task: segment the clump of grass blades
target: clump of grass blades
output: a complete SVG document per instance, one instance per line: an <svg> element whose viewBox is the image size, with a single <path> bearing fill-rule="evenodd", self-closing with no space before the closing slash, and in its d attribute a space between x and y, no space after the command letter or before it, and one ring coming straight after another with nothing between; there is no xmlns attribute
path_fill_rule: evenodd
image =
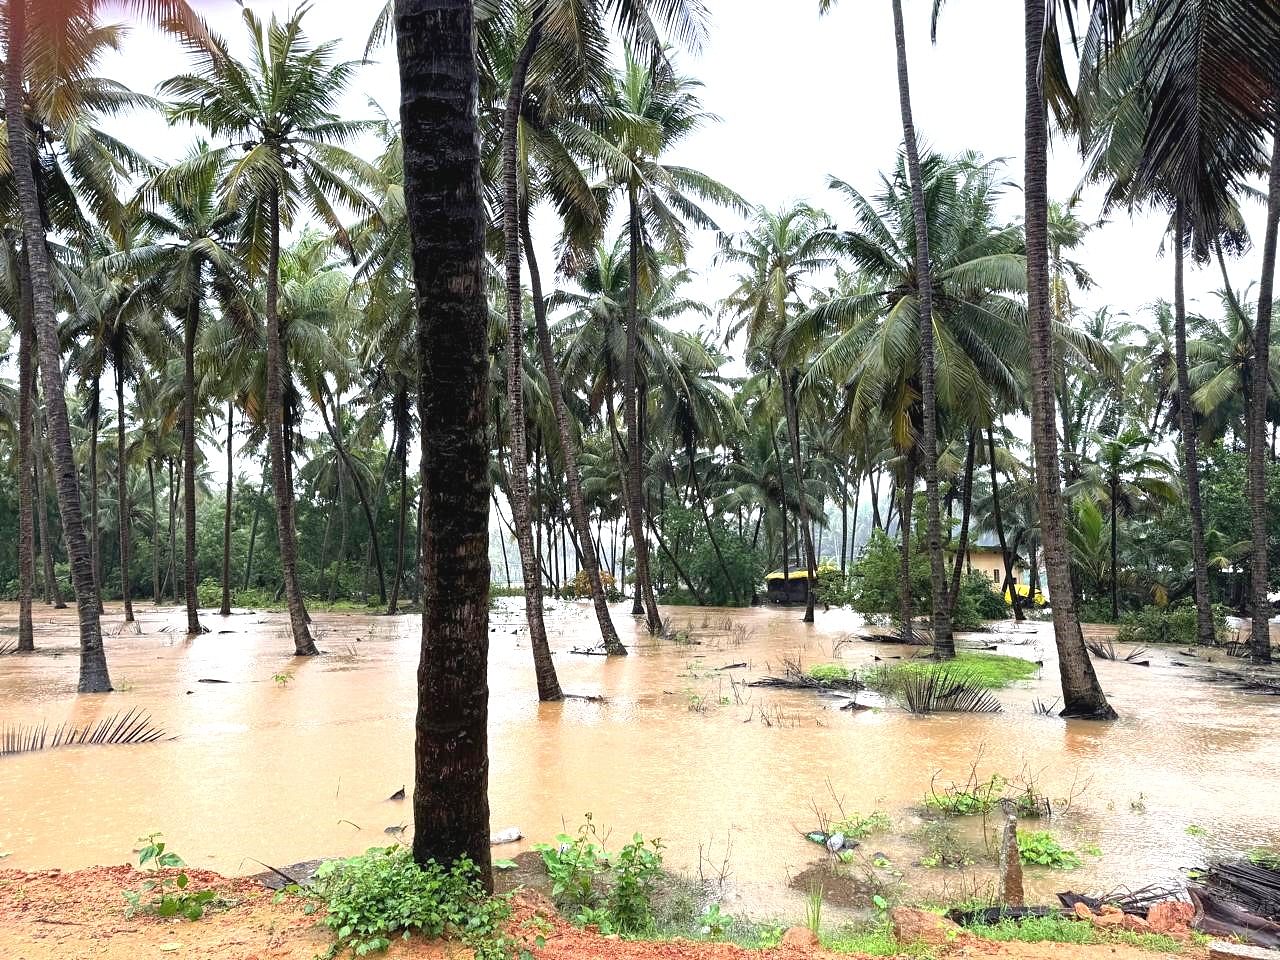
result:
<svg viewBox="0 0 1280 960"><path fill-rule="evenodd" d="M901 677L897 691L900 702L910 712L920 714L939 712L996 713L1002 710L1001 704L993 695L963 669L952 665L940 665L908 673Z"/></svg>
<svg viewBox="0 0 1280 960"><path fill-rule="evenodd" d="M114 714L96 722L88 722L81 726L61 724L51 730L47 724L32 725L12 724L0 728L0 756L77 745L128 744L149 743L169 738L164 730L151 723L149 714L135 707L122 714Z"/></svg>
<svg viewBox="0 0 1280 960"><path fill-rule="evenodd" d="M1147 652L1146 648L1139 647L1131 650L1123 656L1118 653L1113 643L1110 639L1104 640L1092 639L1086 641L1086 646L1089 651L1099 658L1112 661L1128 662L1138 665L1148 665L1149 662L1143 662L1142 658Z"/></svg>

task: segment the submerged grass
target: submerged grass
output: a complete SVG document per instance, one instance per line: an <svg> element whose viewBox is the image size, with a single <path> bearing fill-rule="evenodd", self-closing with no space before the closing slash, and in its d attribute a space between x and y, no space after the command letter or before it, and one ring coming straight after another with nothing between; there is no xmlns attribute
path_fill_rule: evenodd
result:
<svg viewBox="0 0 1280 960"><path fill-rule="evenodd" d="M1017 657L997 654L960 652L951 664L962 671L966 680L985 689L999 689L1018 681L1032 678L1040 668L1033 662ZM869 687L888 693L898 693L910 678L919 676L939 666L937 660L917 659L890 664L882 664L864 673L862 680Z"/></svg>

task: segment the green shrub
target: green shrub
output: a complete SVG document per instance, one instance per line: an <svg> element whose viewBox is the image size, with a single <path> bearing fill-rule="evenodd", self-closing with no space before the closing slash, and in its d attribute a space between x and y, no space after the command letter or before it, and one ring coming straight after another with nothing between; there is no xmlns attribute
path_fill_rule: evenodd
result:
<svg viewBox="0 0 1280 960"><path fill-rule="evenodd" d="M182 867L185 863L179 855L166 849L166 843L160 839L159 832L139 839L143 845L139 852L138 867L150 874L137 891L125 891L125 897L129 904L127 916L141 910L166 918L182 916L189 920L197 920L203 916L205 906L216 897L214 891L191 889L188 875L181 871L173 875L160 875L158 870Z"/></svg>
<svg viewBox="0 0 1280 960"><path fill-rule="evenodd" d="M407 940L415 931L428 938L457 937L473 950L477 960L497 960L508 957L510 944L500 928L510 911L506 899L488 896L481 885L476 865L464 857L448 869L432 861L421 867L413 860L409 848L395 846L369 849L364 855L321 865L310 892L326 906L325 924L337 938L331 956L349 947L355 956L386 950L397 934Z"/></svg>
<svg viewBox="0 0 1280 960"><path fill-rule="evenodd" d="M819 664L810 668L808 672L813 679L826 683L855 680L855 670L839 664Z"/></svg>
<svg viewBox="0 0 1280 960"><path fill-rule="evenodd" d="M892 827L892 823L888 815L882 811L876 810L866 816L856 813L831 822L829 826L829 833L842 833L848 838L859 840L865 839L874 833L886 831Z"/></svg>
<svg viewBox="0 0 1280 960"><path fill-rule="evenodd" d="M211 577L200 581L197 587L197 602L200 607L204 608L217 606L221 605L222 589L221 582Z"/></svg>
<svg viewBox="0 0 1280 960"><path fill-rule="evenodd" d="M653 891L662 871L662 842L656 839L647 842L638 833L612 857L607 852L591 815L587 814L576 836L558 835L554 844L536 844L552 883L552 896L559 905L572 911L571 919L580 926L595 925L606 935L615 932L631 936L648 932L653 926Z"/></svg>
<svg viewBox="0 0 1280 960"><path fill-rule="evenodd" d="M1020 858L1023 864L1045 866L1057 869L1074 869L1081 866L1081 861L1075 851L1063 847L1058 840L1047 831L1037 831L1025 833L1019 830L1017 837Z"/></svg>
<svg viewBox="0 0 1280 960"><path fill-rule="evenodd" d="M977 572L970 571L964 574L961 579L953 616L953 627L960 630L971 630L981 626L986 621L1006 619L1009 609L1002 596L993 586L993 582Z"/></svg>
<svg viewBox="0 0 1280 960"><path fill-rule="evenodd" d="M849 583L849 603L855 611L868 616L880 614L896 615L900 605L901 573L901 551L899 541L889 537L883 530L875 530L852 567ZM911 560L912 596L916 610L928 609L930 601L930 572L927 554L917 549L913 551Z"/></svg>
<svg viewBox="0 0 1280 960"><path fill-rule="evenodd" d="M1193 644L1197 642L1197 615L1194 601L1188 598L1163 606L1147 606L1136 612L1123 614L1117 636L1117 641L1125 643L1150 644L1162 643ZM1219 640L1225 639L1227 633L1225 608L1218 604L1213 604L1213 613L1215 633Z"/></svg>

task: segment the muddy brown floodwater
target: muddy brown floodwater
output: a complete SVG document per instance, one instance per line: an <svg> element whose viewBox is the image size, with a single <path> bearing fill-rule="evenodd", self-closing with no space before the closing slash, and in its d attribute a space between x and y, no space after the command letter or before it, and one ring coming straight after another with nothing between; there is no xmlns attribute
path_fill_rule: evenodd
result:
<svg viewBox="0 0 1280 960"><path fill-rule="evenodd" d="M1173 648L1153 650L1150 668L1100 661L1097 671L1122 720L1106 725L1034 715L1032 702L1059 696L1052 638L1044 624L975 635L1004 653L1044 662L1038 678L997 692L1005 711L994 715L912 715L896 707L850 712L824 694L733 686L779 668L783 657L860 666L904 650L860 641L835 645L862 622L852 613L819 613L817 625L801 624L798 610L672 608L664 613L702 642L686 645L652 639L635 628L622 606L614 614L634 655L613 659L569 653L595 641L591 609L570 603L548 609L548 625L562 685L570 692L603 696L605 701L538 704L519 600L499 600L491 621L491 799L493 829L517 826L526 838L494 855L509 856L578 826L586 812L617 841L637 831L663 839L670 866L716 873L728 857L731 907L761 918L797 916L802 895L795 880L824 852L799 835L816 824L812 804L835 814L834 792L848 812L886 811L894 827L867 840L862 850L884 854L913 892L962 893L990 880L976 824L963 831L976 864L960 871L918 868L921 801L933 781L964 780L976 762L978 774L1031 775L1045 794L1073 801L1047 828L1081 853L1085 866L1070 873L1029 870L1030 892L1040 899L1066 887L1095 890L1173 880L1214 853L1280 842L1280 738L1275 737L1279 700L1196 679L1200 667L1176 666ZM141 635L120 631L120 612L107 608L108 653L115 694L77 697L74 611L36 610L39 655L0 657L0 723L85 722L138 705L176 739L146 745L63 748L0 758L0 849L6 868L75 867L130 861L138 837L158 830L191 864L234 874L388 843L387 831L411 822L411 803L386 799L403 785L412 790L412 730L419 619L317 613L318 659L292 659L284 614L274 613L201 614L211 633L187 642L181 609L139 606ZM17 612L0 604L0 638L8 637Z"/></svg>

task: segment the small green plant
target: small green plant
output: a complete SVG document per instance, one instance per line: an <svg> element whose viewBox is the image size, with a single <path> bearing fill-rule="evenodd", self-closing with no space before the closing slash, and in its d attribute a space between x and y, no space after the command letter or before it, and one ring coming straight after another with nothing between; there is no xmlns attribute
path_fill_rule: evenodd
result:
<svg viewBox="0 0 1280 960"><path fill-rule="evenodd" d="M184 917L190 920L200 919L203 915L205 907L215 896L215 891L191 889L188 875L183 870L173 875L161 875L158 871L184 867L184 862L178 854L167 849L160 833L154 833L139 839L143 845L139 851L138 866L150 874L137 891L125 891L125 897L129 904L126 913L129 917L139 911L146 911L161 917Z"/></svg>
<svg viewBox="0 0 1280 960"><path fill-rule="evenodd" d="M1250 850L1245 856L1250 862L1274 871L1280 871L1280 849L1263 847Z"/></svg>
<svg viewBox="0 0 1280 960"><path fill-rule="evenodd" d="M816 935L820 935L824 893L821 883L817 882L811 886L806 897L805 910L805 925Z"/></svg>
<svg viewBox="0 0 1280 960"><path fill-rule="evenodd" d="M933 789L924 799L924 804L927 809L945 816L962 816L986 814L993 810L999 803L1009 782L999 774L992 774L987 780L979 782L971 780L964 784L951 783L939 792Z"/></svg>
<svg viewBox="0 0 1280 960"><path fill-rule="evenodd" d="M1075 851L1063 847L1058 840L1047 831L1022 832L1018 831L1017 838L1020 857L1023 864L1045 866L1057 869L1074 869L1081 866L1081 860Z"/></svg>
<svg viewBox="0 0 1280 960"><path fill-rule="evenodd" d="M720 903L711 903L703 912L701 916L701 931L703 936L713 940L721 940L734 922L734 918L721 912Z"/></svg>
<svg viewBox="0 0 1280 960"><path fill-rule="evenodd" d="M576 836L559 834L554 844L536 844L552 883L552 898L566 907L578 926L596 925L604 934L615 932L637 936L653 926L652 900L655 886L662 874L662 842L657 839L647 841L638 833L611 858L590 815L588 813Z"/></svg>
<svg viewBox="0 0 1280 960"><path fill-rule="evenodd" d="M1189 836L1201 837L1206 836L1208 831L1202 826L1195 824L1189 824L1185 829L1185 833Z"/></svg>
<svg viewBox="0 0 1280 960"><path fill-rule="evenodd" d="M638 934L652 925L652 899L654 887L661 874L663 846L659 838L646 842L640 833L635 833L631 842L620 849L612 864L612 882L608 897L608 908L616 928L623 934Z"/></svg>
<svg viewBox="0 0 1280 960"><path fill-rule="evenodd" d="M962 842L954 825L950 820L939 820L924 823L916 833L915 838L925 849L918 862L922 866L928 868L957 868L970 865L974 862L970 852Z"/></svg>
<svg viewBox="0 0 1280 960"><path fill-rule="evenodd" d="M608 863L602 842L589 812L575 837L559 833L554 844L535 844L533 848L540 853L552 885L551 896L557 902L579 910L595 906L600 901L597 880L608 871Z"/></svg>
<svg viewBox="0 0 1280 960"><path fill-rule="evenodd" d="M810 677L824 683L856 680L856 674L852 669L839 664L819 664L810 668L808 672Z"/></svg>
<svg viewBox="0 0 1280 960"><path fill-rule="evenodd" d="M294 678L293 674L289 672L280 672L273 674L272 679L279 688L285 688Z"/></svg>
<svg viewBox="0 0 1280 960"><path fill-rule="evenodd" d="M414 932L429 938L455 937L471 948L477 960L504 960L512 951L512 942L500 927L511 911L505 898L487 896L479 880L477 867L465 857L446 868L432 861L419 867L406 847L372 848L358 857L324 863L317 872L310 894L326 907L324 923L336 935L330 958L349 948L357 958L387 949L396 935L407 941Z"/></svg>
<svg viewBox="0 0 1280 960"><path fill-rule="evenodd" d="M892 822L887 814L880 810L876 810L865 816L856 813L831 822L829 833L842 833L848 838L859 840L865 839L874 833L888 831L892 826Z"/></svg>

